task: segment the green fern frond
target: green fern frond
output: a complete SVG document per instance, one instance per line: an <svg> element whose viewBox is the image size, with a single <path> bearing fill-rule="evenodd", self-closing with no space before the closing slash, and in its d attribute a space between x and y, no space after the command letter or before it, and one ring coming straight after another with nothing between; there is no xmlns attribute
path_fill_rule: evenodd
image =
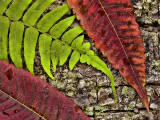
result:
<svg viewBox="0 0 160 120"><path fill-rule="evenodd" d="M0 60L4 60L8 61L7 45L8 37L9 33L9 52L11 59L16 66L17 67L23 67L21 51L22 51L22 45L24 42L24 57L26 65L29 71L34 75L34 69L33 71L34 66L35 50L37 42L39 43L39 51L41 59L41 63L43 68L48 75L53 79L54 78L50 70L51 62L55 73L57 65L64 65L68 59L69 61L69 69L72 70L79 60L82 63L86 63L101 71L107 75L110 79L113 92L116 101L116 95L114 85L114 80L112 74L103 61L97 56L95 56L94 51L90 50L90 43L83 43L84 37L82 34L84 31L82 27L78 26L73 28L69 28L72 24L74 22L75 16L66 17L63 20L62 18L69 10L68 6L69 5L65 4L54 9L42 16L42 14L55 0L38 0L31 4L33 0L14 0L7 10L6 12L4 12L11 0L1 0L0 3ZM10 30L8 29L10 25ZM4 15L3 13L7 13Z"/></svg>

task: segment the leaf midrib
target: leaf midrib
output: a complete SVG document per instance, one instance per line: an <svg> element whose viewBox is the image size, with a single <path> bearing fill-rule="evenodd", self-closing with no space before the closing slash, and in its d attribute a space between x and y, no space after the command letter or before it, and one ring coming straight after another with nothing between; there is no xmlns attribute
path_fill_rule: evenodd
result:
<svg viewBox="0 0 160 120"><path fill-rule="evenodd" d="M13 100L17 102L19 104L23 106L31 111L40 117L45 120L48 120L45 118L43 118L45 117L41 115L32 109L27 106L16 99L12 97L12 96L8 94L4 91L1 89L0 90L3 94L4 94L8 96Z"/></svg>
<svg viewBox="0 0 160 120"><path fill-rule="evenodd" d="M126 57L133 72L135 76L136 80L136 81L138 85L141 89L140 90L143 95L144 95L142 89L143 89L140 84L139 82L139 78L138 80L136 73L135 75L135 70L134 70L132 65L127 54L126 50L124 49L124 45L123 45L119 36L110 18L108 14L100 0L98 0L98 1L102 8L105 13L105 14L107 17L110 23L111 24L114 31L115 32L118 39L122 47Z"/></svg>

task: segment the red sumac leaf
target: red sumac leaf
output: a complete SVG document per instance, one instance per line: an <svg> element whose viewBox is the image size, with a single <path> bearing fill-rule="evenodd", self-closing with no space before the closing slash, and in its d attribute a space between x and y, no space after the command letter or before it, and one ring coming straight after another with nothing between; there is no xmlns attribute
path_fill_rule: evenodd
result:
<svg viewBox="0 0 160 120"><path fill-rule="evenodd" d="M90 118L85 115L75 104L75 103L59 91L57 89L53 88L47 83L38 77L33 76L32 74L20 68L18 69L12 65L4 61L0 61L0 120L22 120L26 119L27 120L38 120L42 119L47 120L90 120Z"/></svg>
<svg viewBox="0 0 160 120"><path fill-rule="evenodd" d="M148 101L146 93L145 85L146 83L145 64L145 57L144 53L145 51L142 41L143 43L138 27L139 27L136 21L136 16L134 15L134 11L132 6L130 2L130 0L67 0L68 4L70 8L73 8L73 12L77 14L77 18L80 19L81 23L83 27L87 32L90 37L94 40L96 45L108 59L115 69L119 69L119 70L121 74L124 78L137 92L141 98L144 104L148 111L149 113L149 108Z"/></svg>

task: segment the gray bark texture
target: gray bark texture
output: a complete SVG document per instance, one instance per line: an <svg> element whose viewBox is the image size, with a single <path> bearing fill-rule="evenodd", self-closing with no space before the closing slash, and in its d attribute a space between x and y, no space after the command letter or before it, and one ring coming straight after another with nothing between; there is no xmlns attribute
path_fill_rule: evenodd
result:
<svg viewBox="0 0 160 120"><path fill-rule="evenodd" d="M146 87L147 89L147 93L150 105L149 104L151 114L152 115L148 116L147 112L140 98L133 88L126 82L124 80L117 70L115 70L105 57L101 53L95 46L91 39L86 35L85 40L91 42L91 47L100 58L105 62L112 72L114 76L115 80L116 92L117 92L118 102L115 102L112 92L109 78L104 74L100 71L97 70L92 67L85 64L78 63L73 71L69 71L68 62L63 66L58 66L56 73L52 73L56 79L55 81L51 80L46 74L43 70L41 64L38 50L36 51L35 68L35 73L43 79L47 81L51 85L55 87L66 95L70 97L91 119L96 120L149 120L147 119L154 120L160 120L160 31L160 4L159 0L132 0L132 3L135 9L135 13L137 17L137 21L140 27L142 33L141 35L144 41L146 52L145 51L146 59L146 65L147 83ZM49 9L49 10L54 8L67 2L63 0L56 0ZM74 21L73 27L79 25L79 21ZM72 14L71 10L68 14Z"/></svg>

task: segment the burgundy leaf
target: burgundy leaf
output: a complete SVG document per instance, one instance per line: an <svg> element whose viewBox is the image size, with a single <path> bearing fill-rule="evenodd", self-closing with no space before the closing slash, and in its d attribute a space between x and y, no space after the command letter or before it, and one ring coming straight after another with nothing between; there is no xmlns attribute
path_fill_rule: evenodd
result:
<svg viewBox="0 0 160 120"><path fill-rule="evenodd" d="M90 120L90 118L85 115L75 104L75 103L59 91L57 89L53 88L47 83L38 77L33 76L32 74L20 68L18 69L12 65L4 61L0 61L0 120L38 120L42 119L46 120Z"/></svg>
<svg viewBox="0 0 160 120"><path fill-rule="evenodd" d="M136 21L136 16L134 15L133 8L130 2L130 0L67 0L68 4L70 8L73 8L73 12L77 14L77 18L81 20L81 23L83 27L87 32L90 37L94 40L96 45L108 59L111 64L112 62L112 64L114 68L119 70L121 74L124 78L137 92L141 98L148 112L149 112L149 108L145 85L146 85L145 62L145 53L144 55L145 50L143 45L143 41L140 35L140 32L138 28L139 27Z"/></svg>

